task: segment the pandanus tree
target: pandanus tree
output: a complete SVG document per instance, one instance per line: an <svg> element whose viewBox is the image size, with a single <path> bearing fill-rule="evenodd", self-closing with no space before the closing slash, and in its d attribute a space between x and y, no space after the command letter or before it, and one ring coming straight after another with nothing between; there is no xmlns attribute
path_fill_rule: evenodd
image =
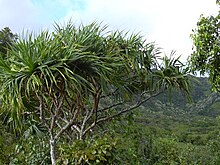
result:
<svg viewBox="0 0 220 165"><path fill-rule="evenodd" d="M19 38L17 42L13 44L6 59L0 59L1 93L2 109L10 113L8 120L14 126L22 126L22 119L31 116L43 124L47 128L49 135L50 151L51 161L53 165L57 162L55 153L57 141L64 136L70 140L85 138L92 129L102 122L108 121L117 116L132 110L169 88L175 88L180 89L187 94L189 94L187 71L178 59L175 60L164 58L165 63L156 61L159 56L159 51L153 43L147 43L140 35L124 33L119 31L107 31L105 26L103 27L96 23L85 26L74 27L71 22L64 26L56 25L54 32L50 33L46 31L34 36L31 34Z"/></svg>

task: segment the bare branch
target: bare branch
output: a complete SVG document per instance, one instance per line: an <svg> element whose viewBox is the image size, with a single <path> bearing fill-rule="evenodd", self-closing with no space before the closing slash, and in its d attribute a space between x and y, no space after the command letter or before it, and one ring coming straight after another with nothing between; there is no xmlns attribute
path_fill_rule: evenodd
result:
<svg viewBox="0 0 220 165"><path fill-rule="evenodd" d="M61 99L58 103L58 98L53 98L53 102L55 106L55 111L53 115L51 115L51 121L49 130L52 135L53 133L53 131L57 116L58 115L61 108L63 104L64 97L63 95Z"/></svg>
<svg viewBox="0 0 220 165"><path fill-rule="evenodd" d="M162 93L161 91L159 92L154 94L148 97L143 100L138 100L135 105L128 107L130 108L126 108L120 111L119 112L112 115L111 116L103 117L97 120L97 122L92 124L85 130L83 134L85 134L91 129L97 125L95 124L99 124L98 123L106 121L118 116L130 111L133 110L138 107L152 98L157 96L161 94Z"/></svg>
<svg viewBox="0 0 220 165"><path fill-rule="evenodd" d="M96 112L100 112L111 109L112 108L116 107L123 104L124 103L126 102L120 102L112 105L99 110Z"/></svg>
<svg viewBox="0 0 220 165"><path fill-rule="evenodd" d="M108 120L115 117L127 112L132 110L138 107L152 98L157 96L163 92L159 92L157 93L152 95L143 100L140 100L134 105L119 112L115 114L108 117L102 118L97 121L98 122L99 122L103 121Z"/></svg>
<svg viewBox="0 0 220 165"><path fill-rule="evenodd" d="M80 132L80 128L76 125L72 125L71 128L73 128L78 132Z"/></svg>
<svg viewBox="0 0 220 165"><path fill-rule="evenodd" d="M81 106L80 104L70 120L68 121L64 119L62 120L66 121L66 125L61 128L55 136L54 138L55 140L61 136L59 135L62 135L66 130L72 126L73 126L75 120L81 108ZM74 126L75 130L78 130L76 131L80 132L79 126L78 128L76 125Z"/></svg>
<svg viewBox="0 0 220 165"><path fill-rule="evenodd" d="M101 92L100 88L98 88L96 92L93 96L94 101L93 102L93 107L91 111L89 113L89 110L85 108L87 111L86 110L86 115L84 117L83 122L81 126L81 130L80 133L81 131L80 139L83 135L83 131L88 120L92 118L93 114L94 116L95 114L93 122L95 124L97 120L97 112L100 100Z"/></svg>
<svg viewBox="0 0 220 165"><path fill-rule="evenodd" d="M115 94L119 89L120 88L116 88L115 90L111 92L106 95L101 96L100 98L106 98L111 96Z"/></svg>
<svg viewBox="0 0 220 165"><path fill-rule="evenodd" d="M82 132L84 128L86 123L90 117L91 115L92 117L93 112L92 114L93 109L90 114L88 109L86 112L86 116L85 114L83 121L81 125L81 129L80 132Z"/></svg>
<svg viewBox="0 0 220 165"><path fill-rule="evenodd" d="M67 129L73 125L74 121L72 118L66 125L62 127L58 133L54 136L54 140L58 139L60 136L60 134L61 136L63 132L67 130Z"/></svg>
<svg viewBox="0 0 220 165"><path fill-rule="evenodd" d="M70 140L72 140L72 138L68 132L66 131L65 133ZM62 126L57 122L59 121L55 121L56 125L61 129L62 129Z"/></svg>
<svg viewBox="0 0 220 165"><path fill-rule="evenodd" d="M43 102L42 98L38 95L37 94L38 101L39 99L39 105L40 103L39 108L40 120L44 123L47 128L49 129L49 127L48 123L47 123L45 118L43 114Z"/></svg>

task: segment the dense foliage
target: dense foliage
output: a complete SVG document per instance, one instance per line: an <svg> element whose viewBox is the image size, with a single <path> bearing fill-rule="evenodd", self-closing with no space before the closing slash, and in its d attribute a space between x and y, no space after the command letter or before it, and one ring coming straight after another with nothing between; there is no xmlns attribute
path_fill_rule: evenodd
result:
<svg viewBox="0 0 220 165"><path fill-rule="evenodd" d="M110 123L101 124L97 128L93 130L93 136L82 141L78 140L70 142L64 138L58 143L59 156L57 161L61 164L69 163L94 164L147 164L151 165L155 164L179 164L183 165L188 164L199 164L214 165L220 163L219 157L220 143L220 120L218 116L220 116L220 96L216 93L211 93L211 87L208 82L208 78L193 78L191 82L192 86L192 90L193 102L189 104L185 102L183 106L182 104L185 100L185 97L176 92L171 95L179 100L173 99L171 103L166 97L166 93L156 98L141 106L137 110L115 119ZM29 164L50 164L50 159L48 139L37 136L25 136L19 140L13 135L7 132L9 130L3 129L1 136L2 141L1 146L3 150L1 152L2 157L0 157L2 164L8 164L9 161L12 164L22 164L25 162ZM5 125L1 128L7 128Z"/></svg>
<svg viewBox="0 0 220 165"><path fill-rule="evenodd" d="M191 164L199 165L203 164L210 165L220 164L220 97L218 93L212 93L207 78L198 78L188 75L189 69L182 64L178 58L161 57L159 49L155 47L154 43L148 43L138 34L131 34L118 31L108 31L106 26L102 26L96 23L85 26L81 25L77 27L70 22L63 26L56 24L53 32L44 31L35 36L27 33L19 37L11 32L10 28L5 28L0 31L0 82L2 87L0 91L1 100L0 147L0 164L34 164L95 164L125 164L167 165L178 164L182 165ZM192 72L199 71L209 74L213 89L219 92L219 13L217 16L201 17L191 37L194 43L194 51L189 61ZM192 87L190 92L189 83Z"/></svg>
<svg viewBox="0 0 220 165"><path fill-rule="evenodd" d="M118 116L135 109L152 98L167 90L174 88L180 90L187 95L189 94L188 70L178 59L165 57L158 63L159 51L152 43L147 43L141 35L125 33L118 31L106 31L107 27L93 23L87 26L81 25L77 28L70 22L65 26L55 25L55 29L52 33L44 31L35 36L28 33L18 38L9 49L6 57L2 56L0 59L0 78L2 87L0 93L2 104L2 112L5 116L5 121L9 123L12 130L19 135L25 135L33 133L38 134L42 134L48 142L50 147L50 157L53 165L56 163L56 157L59 157L59 152L56 153L59 141L66 142L63 144L68 144L73 141L91 139L93 130L103 122L109 121Z"/></svg>
<svg viewBox="0 0 220 165"><path fill-rule="evenodd" d="M3 54L3 56L7 54L7 50L11 48L10 47L13 43L14 42L15 42L18 36L15 34L13 34L9 27L7 27L3 28L0 32L0 52L2 56Z"/></svg>
<svg viewBox="0 0 220 165"><path fill-rule="evenodd" d="M210 77L210 80L213 86L213 89L219 91L220 87L219 81L220 79L220 26L220 10L217 16L209 16L207 17L202 15L199 20L197 24L197 28L194 30L192 36L191 34L192 41L193 39L194 50L193 54L191 56L189 61L193 71L199 71L203 74L207 72ZM219 1L217 1L218 6L220 6Z"/></svg>

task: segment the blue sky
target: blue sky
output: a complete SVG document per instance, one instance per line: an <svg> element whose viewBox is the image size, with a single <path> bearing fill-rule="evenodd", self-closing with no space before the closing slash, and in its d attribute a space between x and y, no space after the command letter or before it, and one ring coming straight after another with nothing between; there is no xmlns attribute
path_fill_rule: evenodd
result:
<svg viewBox="0 0 220 165"><path fill-rule="evenodd" d="M215 0L138 0L0 0L0 29L1 29L7 26L11 28L13 32L20 33L25 29L37 31L47 28L52 29L54 22L62 23L71 19L75 23L81 23L85 24L93 22L91 21L103 22L103 25L108 24L110 29L128 30L132 32L139 32L146 37L148 42L155 41L159 47L162 47L164 52L168 55L172 50L176 50L178 55L182 55L182 59L186 60L188 55L190 55L192 47L191 40L189 36L193 28L195 28L199 17L202 14L208 15L213 14L217 14L219 9L215 4Z"/></svg>

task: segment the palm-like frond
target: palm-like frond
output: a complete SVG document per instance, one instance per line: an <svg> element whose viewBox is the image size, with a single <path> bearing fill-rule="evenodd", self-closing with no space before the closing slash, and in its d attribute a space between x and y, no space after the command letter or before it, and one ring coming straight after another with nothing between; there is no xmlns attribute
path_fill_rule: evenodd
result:
<svg viewBox="0 0 220 165"><path fill-rule="evenodd" d="M127 35L130 33L124 33L119 31L113 32L106 32L107 25L103 27L99 24L95 23L86 26L82 25L75 27L71 22L62 27L57 24L55 26L55 31L52 33L45 31L36 36L32 34L19 39L8 53L7 59L0 59L0 65L1 97L4 108L11 113L11 121L17 123L21 122L22 116L25 112L32 112L31 114L39 115L39 105L42 98L44 109L50 109L44 112L46 115L53 114L53 108L57 106L57 97L59 97L64 109L73 102L69 109L72 110L76 107L81 107L83 103L85 108L90 106L89 100L96 95L98 90L104 96L115 90L114 97L119 100L131 99L133 95L145 91L152 91L154 86L159 90L175 86L188 92L188 85L185 79L185 74L178 59L176 60L164 58L164 64L160 69L155 71L157 67L156 59L161 50L156 48L154 43L148 43L138 34ZM38 100L38 106L36 103L35 108L30 108L34 100ZM152 80L152 74L156 79L156 84ZM65 101L61 101L65 96Z"/></svg>
<svg viewBox="0 0 220 165"><path fill-rule="evenodd" d="M172 88L174 88L180 90L185 93L187 97L191 100L190 95L190 87L189 83L188 74L189 69L188 68L184 66L184 64L180 62L179 57L180 59L180 56L176 58L169 58L166 56L162 58L163 62L160 66L160 68L153 73L153 77L155 77L156 81L156 85L154 86L158 89L166 90L167 88L170 92ZM174 52L172 52L171 56L175 55L174 54Z"/></svg>
<svg viewBox="0 0 220 165"><path fill-rule="evenodd" d="M21 114L25 111L30 111L24 105L24 98L34 97L41 95L46 98L53 95L57 92L67 92L67 94L75 97L89 91L91 92L95 90L95 88L92 79L96 79L97 83L99 80L103 83L107 84L113 81L110 75L115 74L115 68L121 65L119 57L117 60L113 60L110 54L106 53L104 37L102 35L105 28L101 29L97 24L92 24L88 26L82 26L78 29L69 25L64 29L57 27L55 32L51 34L48 32L43 32L34 38L31 33L28 37L18 39L20 40L13 46L8 59L0 59L0 73L2 85L1 94L2 98L2 102L6 109L11 112L11 121L21 121Z"/></svg>
<svg viewBox="0 0 220 165"><path fill-rule="evenodd" d="M12 128L21 130L22 122L26 120L30 122L23 133L27 136L32 133L42 134L39 123L43 122L50 136L50 149L52 164L55 164L55 143L64 133L71 139L75 136L81 140L85 134L99 123L107 120L136 108L147 101L152 97L157 96L162 90L174 87L181 89L187 92L189 91L184 70L181 70L182 66L178 59L176 60L164 58L164 64L157 70L157 66L156 57L160 51L154 47L154 43L148 43L138 34L133 34L129 37L127 33L117 31L112 33L106 31L106 26L102 27L96 23L85 26L74 27L72 23L68 23L66 26L62 27L55 25L55 31L52 33L45 31L34 37L32 34L18 40L13 46L5 59L0 58L0 82L2 86L0 93L3 110L9 114L7 118L9 123L13 126ZM109 101L109 97L114 99L110 102L110 106L100 109L100 102ZM133 103L132 99L134 95L138 96L133 100L136 101L130 108L122 108L122 105L128 102Z"/></svg>

